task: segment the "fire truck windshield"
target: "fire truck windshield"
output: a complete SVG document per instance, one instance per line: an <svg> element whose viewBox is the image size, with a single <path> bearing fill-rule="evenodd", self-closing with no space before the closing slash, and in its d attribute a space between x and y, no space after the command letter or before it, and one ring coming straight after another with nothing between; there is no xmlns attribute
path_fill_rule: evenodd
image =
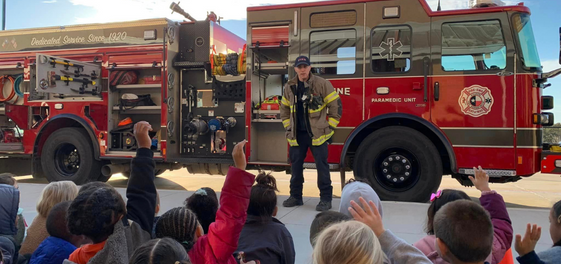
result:
<svg viewBox="0 0 561 264"><path fill-rule="evenodd" d="M513 27L518 38L519 45L521 50L520 54L521 60L526 68L535 68L540 69L541 65L534 36L529 14L515 14L513 20L514 25Z"/></svg>

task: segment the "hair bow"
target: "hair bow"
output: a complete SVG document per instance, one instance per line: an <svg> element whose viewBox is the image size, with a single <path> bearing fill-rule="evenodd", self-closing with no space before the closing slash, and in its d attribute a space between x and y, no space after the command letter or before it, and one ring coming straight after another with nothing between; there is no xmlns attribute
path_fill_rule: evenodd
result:
<svg viewBox="0 0 561 264"><path fill-rule="evenodd" d="M199 195L206 196L207 194L206 190L205 190L201 188L197 190L194 194Z"/></svg>
<svg viewBox="0 0 561 264"><path fill-rule="evenodd" d="M432 202L438 198L440 198L442 194L442 190L438 190L440 191L436 191L438 192L436 193L431 194L431 196L430 201Z"/></svg>

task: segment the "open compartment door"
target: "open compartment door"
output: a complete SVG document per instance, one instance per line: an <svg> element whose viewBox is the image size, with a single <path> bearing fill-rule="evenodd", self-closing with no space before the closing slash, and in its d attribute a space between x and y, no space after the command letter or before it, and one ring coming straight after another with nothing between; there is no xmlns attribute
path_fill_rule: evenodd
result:
<svg viewBox="0 0 561 264"><path fill-rule="evenodd" d="M70 97L82 97L99 96L101 99L101 66L97 64L83 62L42 54L36 54L36 73L37 77L36 80L37 84L35 88L37 92L53 94L58 94L55 96L61 98Z"/></svg>

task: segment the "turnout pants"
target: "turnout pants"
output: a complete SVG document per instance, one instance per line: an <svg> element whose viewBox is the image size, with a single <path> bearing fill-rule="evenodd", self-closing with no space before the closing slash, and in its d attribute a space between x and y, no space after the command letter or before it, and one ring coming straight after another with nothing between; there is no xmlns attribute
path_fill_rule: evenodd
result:
<svg viewBox="0 0 561 264"><path fill-rule="evenodd" d="M297 140L299 146L295 147L290 147L289 153L292 173L290 183L290 195L295 198L302 200L303 186L304 181L303 172L303 166L307 153L308 149L311 149L315 162L317 170L317 185L320 191L320 199L323 201L332 201L332 188L329 167L327 160L328 156L328 144L327 142L319 146L313 146L311 138L307 132L298 131Z"/></svg>

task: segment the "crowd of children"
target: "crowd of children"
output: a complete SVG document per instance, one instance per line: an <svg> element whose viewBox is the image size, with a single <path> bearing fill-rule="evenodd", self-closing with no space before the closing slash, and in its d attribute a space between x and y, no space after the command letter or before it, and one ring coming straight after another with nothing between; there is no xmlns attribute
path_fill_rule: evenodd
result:
<svg viewBox="0 0 561 264"><path fill-rule="evenodd" d="M294 264L296 254L292 236L283 223L277 219L277 183L272 175L262 172L255 176L246 171L245 140L234 147L232 155L235 165L229 169L219 199L213 189L206 187L198 190L185 200L184 205L170 210L157 217L159 209L159 198L154 181L155 165L148 132L153 128L146 122L138 122L133 129L139 148L131 164L131 173L126 191L126 202L116 189L106 183L92 182L78 188L74 183L66 181L50 183L45 187L37 204L38 215L27 230L27 235L24 240L25 223L19 207L20 194L17 182L11 174L0 174L0 264L50 263L83 264L99 263L122 264L130 263L149 264L223 263L230 264ZM339 211L328 211L317 214L310 227L310 242L313 248L312 259L313 264L395 264L406 263L495 264L512 263L513 227L502 196L489 188L489 176L479 166L470 180L481 193L479 202L472 201L465 192L454 190L442 190L432 195L427 215L426 236L412 245L399 238L384 226L382 220L383 208L379 197L366 180L349 181L343 189ZM526 233L514 238L514 248L519 255L517 259L520 264L543 263L561 263L561 200L552 207L549 217L552 248L537 254L534 249L541 235L541 227L528 224Z"/></svg>

